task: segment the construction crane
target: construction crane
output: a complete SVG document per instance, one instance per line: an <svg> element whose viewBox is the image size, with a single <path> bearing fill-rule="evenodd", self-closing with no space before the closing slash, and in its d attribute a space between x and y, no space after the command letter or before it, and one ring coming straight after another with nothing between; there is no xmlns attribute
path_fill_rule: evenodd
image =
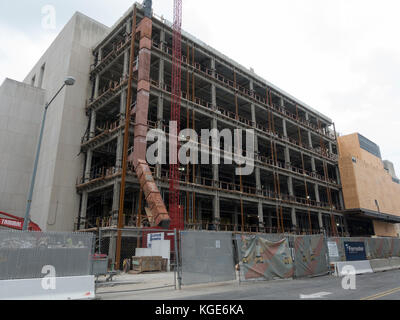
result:
<svg viewBox="0 0 400 320"><path fill-rule="evenodd" d="M0 212L0 223L0 227L22 231L23 230L24 218L21 218L4 212ZM33 231L40 232L42 231L39 226L31 221L30 222L28 228L29 231ZM3 216L7 218L2 218L1 216Z"/></svg>
<svg viewBox="0 0 400 320"><path fill-rule="evenodd" d="M170 132L170 136L172 135L173 142L170 148L176 148L176 152L169 153L177 158L174 159L170 159L169 194L169 213L171 221L171 229L184 230L183 212L180 203L180 168L178 156L179 152L179 139L181 108L181 75L182 53L181 43L182 36L181 32L182 24L182 0L174 0L174 11L173 34L173 56L172 77L171 81L172 87L171 112L171 122L176 122L176 132Z"/></svg>

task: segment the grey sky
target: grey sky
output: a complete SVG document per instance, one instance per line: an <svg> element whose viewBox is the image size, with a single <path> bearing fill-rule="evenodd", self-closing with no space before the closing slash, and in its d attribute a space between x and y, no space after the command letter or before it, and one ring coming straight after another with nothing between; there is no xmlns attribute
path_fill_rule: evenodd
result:
<svg viewBox="0 0 400 320"><path fill-rule="evenodd" d="M205 42L247 67L253 67L258 74L334 120L338 131L342 134L358 132L380 145L383 157L395 163L396 171L400 176L400 136L397 132L400 122L400 43L397 38L400 28L399 10L400 4L399 0L249 0L245 1L227 0L183 0L184 11L183 28ZM13 1L5 0L0 2L0 83L6 76L21 81L75 11L79 11L105 24L110 26L132 5L133 1L117 0L75 0L63 1L21 0ZM42 7L47 4L55 5L57 16L57 29L52 31L41 29ZM153 0L155 13L172 21L172 0Z"/></svg>

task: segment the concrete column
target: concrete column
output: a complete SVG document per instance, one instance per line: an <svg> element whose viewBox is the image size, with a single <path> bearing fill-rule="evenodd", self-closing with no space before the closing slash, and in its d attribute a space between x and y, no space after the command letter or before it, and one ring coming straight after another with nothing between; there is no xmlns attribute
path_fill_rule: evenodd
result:
<svg viewBox="0 0 400 320"><path fill-rule="evenodd" d="M90 138L94 138L95 136L96 126L96 122L97 116L96 111L92 110L91 112L90 129Z"/></svg>
<svg viewBox="0 0 400 320"><path fill-rule="evenodd" d="M166 30L162 29L161 28L160 35L161 48L162 50L164 49L165 41L165 31Z"/></svg>
<svg viewBox="0 0 400 320"><path fill-rule="evenodd" d="M256 188L259 192L260 191L262 190L261 181L261 177L260 168L258 167L256 167L255 170L256 187Z"/></svg>
<svg viewBox="0 0 400 320"><path fill-rule="evenodd" d="M98 55L98 62L100 62L103 58L103 48L99 48Z"/></svg>
<svg viewBox="0 0 400 320"><path fill-rule="evenodd" d="M216 92L216 87L214 83L215 82L212 82L211 87L211 98L212 108L215 109L216 109L217 105ZM214 78L216 69L215 62L215 58L212 58L211 61L211 67L212 75Z"/></svg>
<svg viewBox="0 0 400 320"><path fill-rule="evenodd" d="M112 207L113 223L112 221L113 226L117 226L118 222L119 207L120 195L120 182L116 182L118 181L114 182L113 191L113 200Z"/></svg>
<svg viewBox="0 0 400 320"><path fill-rule="evenodd" d="M297 227L297 219L296 210L297 209L293 208L291 210L291 216L293 228L296 229Z"/></svg>
<svg viewBox="0 0 400 320"><path fill-rule="evenodd" d="M82 194L81 208L80 211L80 225L78 226L79 230L81 230L85 228L86 219L87 215L88 194L88 192L86 191L84 191Z"/></svg>
<svg viewBox="0 0 400 320"><path fill-rule="evenodd" d="M332 143L330 142L328 143L329 147L329 150L330 154L333 154L333 150Z"/></svg>
<svg viewBox="0 0 400 320"><path fill-rule="evenodd" d="M322 214L320 211L318 214L319 227L321 230L325 228L324 227L322 216Z"/></svg>
<svg viewBox="0 0 400 320"><path fill-rule="evenodd" d="M220 214L220 199L218 193L216 193L213 198L213 223L217 229L218 226L219 228L220 221L221 223Z"/></svg>
<svg viewBox="0 0 400 320"><path fill-rule="evenodd" d="M216 72L216 62L215 58L211 58L211 67L212 75L215 76Z"/></svg>
<svg viewBox="0 0 400 320"><path fill-rule="evenodd" d="M257 120L256 113L256 109L254 104L251 104L251 114L252 118L253 126L256 127ZM251 92L255 91L254 90L254 84L253 80L250 80L249 87ZM257 138L257 135L256 136Z"/></svg>
<svg viewBox="0 0 400 320"><path fill-rule="evenodd" d="M85 168L85 182L88 182L90 180L91 170L92 160L93 156L93 152L90 148L87 153Z"/></svg>
<svg viewBox="0 0 400 320"><path fill-rule="evenodd" d="M314 184L314 189L316 201L318 203L320 202L319 189L319 188L318 184Z"/></svg>
<svg viewBox="0 0 400 320"><path fill-rule="evenodd" d="M264 227L264 218L263 209L263 205L262 201L259 201L258 204L258 215L259 223L259 227L262 228Z"/></svg>
<svg viewBox="0 0 400 320"><path fill-rule="evenodd" d="M285 151L284 149L285 155L285 162L286 166L290 166L291 162L290 155L290 150L288 146L285 146ZM287 129L287 123L285 119L284 118L282 123L283 125L283 131L284 137L288 138Z"/></svg>
<svg viewBox="0 0 400 320"><path fill-rule="evenodd" d="M308 142L310 147L313 148L314 148L313 145L312 140L311 131L309 131L307 132L308 136Z"/></svg>
<svg viewBox="0 0 400 320"><path fill-rule="evenodd" d="M251 104L251 114L252 118L253 126L256 127L257 120L256 115L256 109L254 104ZM255 135L256 137L258 136L256 135Z"/></svg>
<svg viewBox="0 0 400 320"><path fill-rule="evenodd" d="M213 175L213 180L215 181L219 181L219 166L218 164L214 164L212 165ZM211 129L218 129L218 122L216 118L213 118L211 121ZM212 150L213 153L216 151Z"/></svg>
<svg viewBox="0 0 400 320"><path fill-rule="evenodd" d="M307 132L308 138L308 142L310 147L313 148L313 146L311 132L309 129ZM309 121L310 121L309 113L306 113L305 116L306 120Z"/></svg>
<svg viewBox="0 0 400 320"><path fill-rule="evenodd" d="M311 162L312 172L316 172L316 168L315 159L314 157L311 157Z"/></svg>
<svg viewBox="0 0 400 320"><path fill-rule="evenodd" d="M111 260L112 258L112 264L115 264L116 246L116 236L111 236L110 238L109 249L108 256Z"/></svg>
<svg viewBox="0 0 400 320"><path fill-rule="evenodd" d="M283 119L282 122L283 129L283 133L284 137L288 137L287 130L287 124L286 119Z"/></svg>
<svg viewBox="0 0 400 320"><path fill-rule="evenodd" d="M99 90L100 80L100 76L101 75L97 74L95 80L94 96L94 99L97 99L99 96Z"/></svg>
<svg viewBox="0 0 400 320"><path fill-rule="evenodd" d="M293 180L293 179L290 175L287 179L288 187L288 191L290 196L294 196Z"/></svg>
<svg viewBox="0 0 400 320"><path fill-rule="evenodd" d="M285 151L284 149L285 157L285 162L286 166L290 166L291 164L290 150L288 146L285 146Z"/></svg>
<svg viewBox="0 0 400 320"><path fill-rule="evenodd" d="M158 73L159 79L159 83L161 87L163 86L164 82L164 72L165 66L165 62L161 57L159 67L159 75Z"/></svg>

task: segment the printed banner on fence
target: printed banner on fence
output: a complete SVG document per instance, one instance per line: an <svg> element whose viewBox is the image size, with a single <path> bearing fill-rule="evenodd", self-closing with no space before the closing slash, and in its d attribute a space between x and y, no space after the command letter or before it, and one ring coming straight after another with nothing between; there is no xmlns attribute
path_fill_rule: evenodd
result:
<svg viewBox="0 0 400 320"><path fill-rule="evenodd" d="M364 242L344 242L344 246L345 250L346 258L347 261L360 261L367 260L366 250Z"/></svg>
<svg viewBox="0 0 400 320"><path fill-rule="evenodd" d="M276 242L268 240L267 236L253 235L244 235L239 238L238 244L238 248L240 263L240 280L243 281L262 280L285 279L292 278L294 272L293 263L289 247L288 240L285 238Z"/></svg>
<svg viewBox="0 0 400 320"><path fill-rule="evenodd" d="M314 236L294 236L294 256L295 274L296 278L304 277L309 276L317 276L327 274L329 271L329 267L327 257L327 249L323 235L318 235Z"/></svg>

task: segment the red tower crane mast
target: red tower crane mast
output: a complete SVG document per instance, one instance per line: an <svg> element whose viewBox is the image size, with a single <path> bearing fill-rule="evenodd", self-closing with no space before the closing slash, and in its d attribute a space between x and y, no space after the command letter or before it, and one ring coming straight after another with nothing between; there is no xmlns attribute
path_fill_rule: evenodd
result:
<svg viewBox="0 0 400 320"><path fill-rule="evenodd" d="M171 220L171 229L184 230L183 212L180 206L180 168L178 156L179 152L179 141L178 137L180 129L181 101L181 68L182 60L181 41L182 37L181 33L182 21L182 0L174 0L174 12L173 35L173 58L172 79L171 83L172 87L171 114L171 122L176 122L177 132L170 132L171 142L173 138L173 144L169 146L175 149L170 154L175 159L170 159L170 174L169 197L169 212Z"/></svg>

